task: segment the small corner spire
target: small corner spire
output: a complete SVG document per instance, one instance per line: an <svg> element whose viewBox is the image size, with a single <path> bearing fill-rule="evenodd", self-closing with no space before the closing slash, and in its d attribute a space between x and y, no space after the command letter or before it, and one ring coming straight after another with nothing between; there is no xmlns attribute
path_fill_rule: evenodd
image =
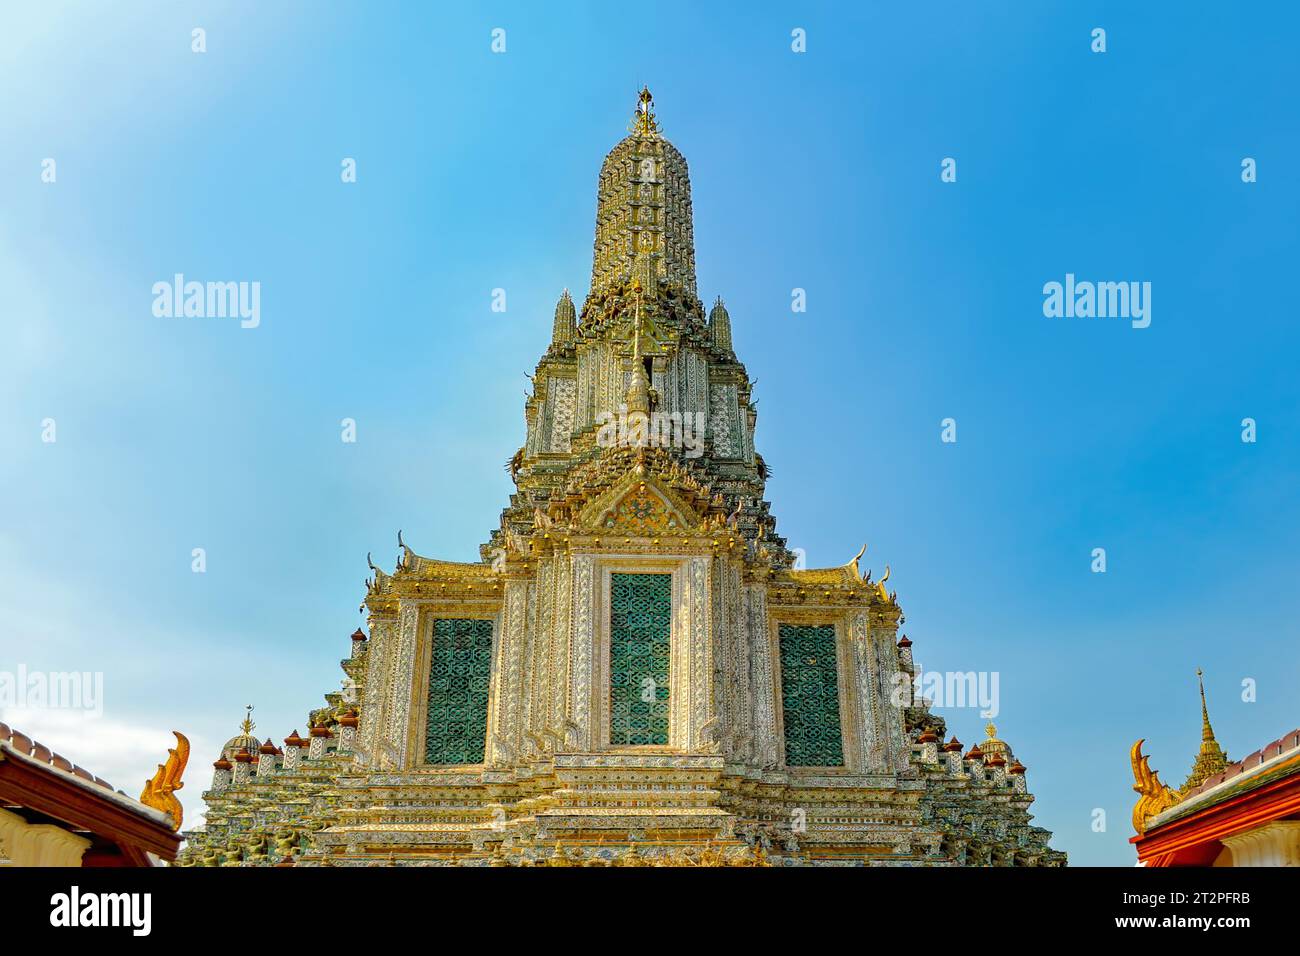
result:
<svg viewBox="0 0 1300 956"><path fill-rule="evenodd" d="M554 347L573 340L576 326L576 309L568 289L565 287L557 303L554 315L552 341Z"/></svg>

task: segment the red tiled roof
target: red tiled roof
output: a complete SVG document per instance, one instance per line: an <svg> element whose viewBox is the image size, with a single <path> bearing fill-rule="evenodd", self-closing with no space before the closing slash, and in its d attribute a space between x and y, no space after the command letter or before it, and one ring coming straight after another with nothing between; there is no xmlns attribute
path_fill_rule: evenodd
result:
<svg viewBox="0 0 1300 956"><path fill-rule="evenodd" d="M0 743L8 744L21 755L30 757L43 764L47 764L112 791L114 790L111 784L70 761L29 737L11 728L4 723L0 723Z"/></svg>

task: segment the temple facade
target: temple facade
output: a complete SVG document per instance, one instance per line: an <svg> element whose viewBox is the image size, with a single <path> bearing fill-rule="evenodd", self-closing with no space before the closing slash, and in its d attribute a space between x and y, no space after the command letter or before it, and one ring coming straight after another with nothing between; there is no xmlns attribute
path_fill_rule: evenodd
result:
<svg viewBox="0 0 1300 956"><path fill-rule="evenodd" d="M912 689L911 642L897 633L904 616L897 597L854 558L835 568L799 569L764 496L768 468L754 447L757 412L749 375L733 349L731 318L720 298L707 313L697 294L690 183L685 157L661 134L649 92L643 89L629 132L600 167L591 284L581 308L564 292L524 410L526 439L507 465L516 488L475 564L418 555L401 536L395 570L372 569L365 597L369 631L353 633L343 687L310 715L306 735L259 743L250 720L217 757L204 828L187 832L181 864L778 865L1065 865L1032 818L1025 769L990 724L986 740L966 751Z"/></svg>

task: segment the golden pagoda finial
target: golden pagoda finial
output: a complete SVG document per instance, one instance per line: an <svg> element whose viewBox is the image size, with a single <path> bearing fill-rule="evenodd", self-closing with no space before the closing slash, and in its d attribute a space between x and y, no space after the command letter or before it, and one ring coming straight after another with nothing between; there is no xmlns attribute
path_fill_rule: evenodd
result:
<svg viewBox="0 0 1300 956"><path fill-rule="evenodd" d="M1203 671L1199 666L1196 670L1202 707L1203 726L1202 727L1202 741L1211 741L1215 739L1213 731L1209 720L1203 680Z"/></svg>
<svg viewBox="0 0 1300 956"><path fill-rule="evenodd" d="M170 815L173 821L173 828L179 831L183 817L183 808L174 793L183 787L182 777L190 752L190 743L183 734L173 731L177 741L177 748L169 748L166 764L160 764L153 778L146 780L144 789L139 799L141 803ZM246 718L245 725L252 722Z"/></svg>
<svg viewBox="0 0 1300 956"><path fill-rule="evenodd" d="M243 736L251 736L256 726L252 720L251 715L254 709L254 705L246 705L246 715L240 726L240 731Z"/></svg>
<svg viewBox="0 0 1300 956"><path fill-rule="evenodd" d="M1198 679L1202 709L1202 742L1190 774L1180 789L1180 793L1185 794L1198 786L1211 776L1225 769L1227 762L1227 757L1217 741L1209 720L1203 678L1203 671L1199 666L1196 671Z"/></svg>
<svg viewBox="0 0 1300 956"><path fill-rule="evenodd" d="M997 740L996 736L997 730L996 726L992 721L986 725L986 731L987 739L992 740Z"/></svg>
<svg viewBox="0 0 1300 956"><path fill-rule="evenodd" d="M1133 788L1140 796L1132 811L1132 822L1136 833L1144 833L1150 818L1176 805L1183 798L1158 780L1158 771L1151 770L1148 762L1150 757L1142 755L1141 748L1145 739L1139 739L1131 748L1131 763L1135 781Z"/></svg>
<svg viewBox="0 0 1300 956"><path fill-rule="evenodd" d="M658 133L659 129L653 108L653 97L646 85L639 94L637 111L629 127L629 131L635 133Z"/></svg>

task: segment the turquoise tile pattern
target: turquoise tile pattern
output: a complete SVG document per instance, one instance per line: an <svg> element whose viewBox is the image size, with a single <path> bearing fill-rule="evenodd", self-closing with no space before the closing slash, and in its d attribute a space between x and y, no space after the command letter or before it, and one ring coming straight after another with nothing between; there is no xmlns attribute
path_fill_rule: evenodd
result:
<svg viewBox="0 0 1300 956"><path fill-rule="evenodd" d="M672 581L671 574L615 573L611 575L610 720L610 743L615 746L666 745L668 741L668 716Z"/></svg>
<svg viewBox="0 0 1300 956"><path fill-rule="evenodd" d="M434 622L428 691L425 756L426 763L446 765L482 763L484 759L493 627L492 620L466 619L439 619Z"/></svg>
<svg viewBox="0 0 1300 956"><path fill-rule="evenodd" d="M786 765L794 767L814 766L821 767L844 766L844 761L838 688L835 626L831 625L796 625L781 623L779 627L782 697Z"/></svg>

